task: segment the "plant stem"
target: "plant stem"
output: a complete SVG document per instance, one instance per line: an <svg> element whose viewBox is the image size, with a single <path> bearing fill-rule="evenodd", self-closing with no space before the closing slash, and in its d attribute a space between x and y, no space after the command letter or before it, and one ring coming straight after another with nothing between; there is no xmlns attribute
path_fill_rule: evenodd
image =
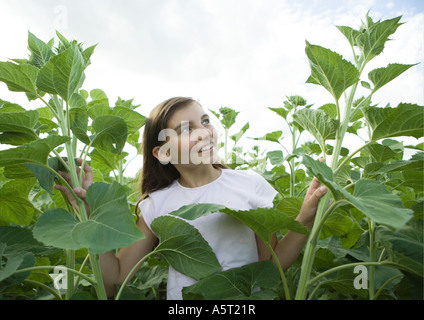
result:
<svg viewBox="0 0 424 320"><path fill-rule="evenodd" d="M35 266L33 267L32 267L20 269L14 272L13 274L17 274L27 272L31 272L35 270L39 270L48 269L53 270L58 266ZM91 278L85 274L75 270L66 268L68 272L78 275L82 278L86 280L93 285L96 285L95 281Z"/></svg>
<svg viewBox="0 0 424 320"><path fill-rule="evenodd" d="M99 255L97 254L93 254L89 249L89 255L93 273L95 278L96 283L95 288L96 288L97 298L100 300L107 300L107 295L104 287L102 275L100 267L99 259Z"/></svg>
<svg viewBox="0 0 424 320"><path fill-rule="evenodd" d="M386 261L376 262L368 262L364 261L362 262L358 262L347 264L342 265L332 268L321 273L307 282L308 286L312 285L313 283L326 276L334 272L342 270L348 268L354 267L359 265L364 266L395 266L397 265L391 263L391 262Z"/></svg>
<svg viewBox="0 0 424 320"><path fill-rule="evenodd" d="M283 285L286 298L286 300L291 300L290 296L290 292L285 275L284 276L284 271L278 258L271 246L268 242L265 242L270 252L279 271L280 275Z"/></svg>
<svg viewBox="0 0 424 320"><path fill-rule="evenodd" d="M373 298L373 300L376 300L377 298L381 293L386 286L392 281L398 278L400 278L404 276L403 274L399 274L397 275L392 277L387 280L379 289L376 293Z"/></svg>
<svg viewBox="0 0 424 320"><path fill-rule="evenodd" d="M67 274L67 283L66 300L70 299L74 292L74 274L68 271ZM65 250L66 256L66 266L68 270L71 269L75 269L75 251L73 250Z"/></svg>
<svg viewBox="0 0 424 320"><path fill-rule="evenodd" d="M61 294L57 292L47 285L43 283L37 281L26 279L24 279L23 282L33 286L38 286L46 290L56 297L56 299L61 300L63 300Z"/></svg>
<svg viewBox="0 0 424 320"><path fill-rule="evenodd" d="M157 252L153 251L144 256L144 257L137 262L137 263L128 274L127 276L121 285L121 286L115 298L115 300L119 300L123 290L130 279L133 273L139 265L141 265L147 258Z"/></svg>
<svg viewBox="0 0 424 320"><path fill-rule="evenodd" d="M333 174L336 175L347 162L357 153L366 147L375 142L376 141L369 141L353 152L340 163L336 169Z"/></svg>
<svg viewBox="0 0 424 320"><path fill-rule="evenodd" d="M375 260L375 247L374 243L375 237L375 222L368 219L369 225L369 231L370 239L369 248L370 258L370 262L374 262ZM375 293L374 282L375 270L374 266L370 266L369 275L369 299L373 301Z"/></svg>
<svg viewBox="0 0 424 320"><path fill-rule="evenodd" d="M295 299L298 300L302 300L306 299L306 297L309 285L308 283L313 263L315 256L316 245L319 238L320 233L326 219L336 208L344 203L344 201L339 201L333 202L331 206L324 212L325 209L330 196L328 191L323 197L318 207L316 215L315 222L312 228L311 233L307 242L302 263L301 269L301 273Z"/></svg>

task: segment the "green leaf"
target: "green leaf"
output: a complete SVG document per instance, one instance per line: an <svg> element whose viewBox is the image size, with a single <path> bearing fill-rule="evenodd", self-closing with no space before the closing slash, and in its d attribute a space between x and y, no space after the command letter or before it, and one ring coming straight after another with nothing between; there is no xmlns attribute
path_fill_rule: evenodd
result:
<svg viewBox="0 0 424 320"><path fill-rule="evenodd" d="M238 112L231 108L227 107L221 107L219 110L219 111L222 116L222 117L220 120L222 124L225 129L230 129L230 128L235 122L235 120L239 112Z"/></svg>
<svg viewBox="0 0 424 320"><path fill-rule="evenodd" d="M359 81L359 72L353 64L343 59L342 56L328 49L316 45L312 45L306 41L306 48L305 50L309 60L311 69L311 76L308 80L307 83L319 84L329 91L336 101L338 101L343 92L348 88Z"/></svg>
<svg viewBox="0 0 424 320"><path fill-rule="evenodd" d="M42 255L49 254L53 251L57 251L50 248L52 247L46 247L33 238L32 230L26 227L14 226L0 226L0 243L5 243L7 246L6 253L20 252L25 251L31 252L38 255Z"/></svg>
<svg viewBox="0 0 424 320"><path fill-rule="evenodd" d="M311 171L312 175L316 176L321 182L328 181L332 182L334 180L333 173L333 172L330 167L329 167L324 163L314 159L304 154L302 163Z"/></svg>
<svg viewBox="0 0 424 320"><path fill-rule="evenodd" d="M33 233L35 239L45 244L64 249L79 249L84 247L84 243L83 239L77 237L74 233L74 228L77 229L78 222L67 210L60 208L49 210L41 215L34 226Z"/></svg>
<svg viewBox="0 0 424 320"><path fill-rule="evenodd" d="M146 119L147 118L135 111L123 106L115 106L112 111L112 115L118 116L124 119L125 122L127 126L129 134L137 132L145 123Z"/></svg>
<svg viewBox="0 0 424 320"><path fill-rule="evenodd" d="M35 35L28 31L28 50L29 48L31 54L29 60L30 63L35 66L39 68L42 68L49 60L54 54L49 45L45 43L36 37Z"/></svg>
<svg viewBox="0 0 424 320"><path fill-rule="evenodd" d="M37 94L37 90L36 81L39 70L37 67L28 64L24 64L20 65L10 62L0 62L0 81L4 82L7 86L10 91L25 92L33 94Z"/></svg>
<svg viewBox="0 0 424 320"><path fill-rule="evenodd" d="M125 145L127 137L127 126L124 120L120 117L112 115L97 116L93 121L92 126L96 133L91 138L92 142L92 146L103 150L117 154L121 152Z"/></svg>
<svg viewBox="0 0 424 320"><path fill-rule="evenodd" d="M64 51L50 59L39 72L37 80L37 85L40 90L52 94L56 94L62 97L68 103L72 95L75 92L80 88L85 78L84 71L85 63L78 46L74 44Z"/></svg>
<svg viewBox="0 0 424 320"><path fill-rule="evenodd" d="M119 162L125 158L128 154L124 152L121 152L121 154L117 154L109 152L99 149L95 149L90 153L90 157L92 160L92 164L94 168L98 169L104 173L107 173L108 176L110 174L108 173L112 170L118 169L119 165Z"/></svg>
<svg viewBox="0 0 424 320"><path fill-rule="evenodd" d="M303 163L319 180L329 188L336 200L345 200L362 212L369 218L377 223L383 224L398 229L405 225L412 217L413 210L404 208L402 201L397 195L390 193L382 183L376 180L361 179L356 182L353 194L351 194L332 181L332 174L331 169L319 161L306 156L304 156Z"/></svg>
<svg viewBox="0 0 424 320"><path fill-rule="evenodd" d="M35 179L31 178L32 179L24 179L12 180L1 186L0 191L0 224L8 224L12 223L22 225L28 225L31 223L35 209L29 198L29 194L31 189L34 184Z"/></svg>
<svg viewBox="0 0 424 320"><path fill-rule="evenodd" d="M289 112L287 109L283 108L267 108L270 109L272 111L273 111L280 116L285 119L286 119Z"/></svg>
<svg viewBox="0 0 424 320"><path fill-rule="evenodd" d="M383 21L377 21L375 24L367 14L366 18L366 22L361 28L360 32L356 38L357 45L363 53L365 59L364 63L368 62L384 50L384 46L390 35L394 33L401 24L400 22L401 16L391 19Z"/></svg>
<svg viewBox="0 0 424 320"><path fill-rule="evenodd" d="M274 142L279 143L281 142L279 140L282 135L282 131L273 131L275 132L268 133L261 137L253 138L251 139L256 140L265 140Z"/></svg>
<svg viewBox="0 0 424 320"><path fill-rule="evenodd" d="M0 269L0 275L1 287L4 288L17 284L21 282L28 276L30 272L21 273L14 276L13 273L18 270L31 267L35 265L35 257L32 253L24 251L20 252L5 253L7 247L5 243L0 243L0 264L3 266Z"/></svg>
<svg viewBox="0 0 424 320"><path fill-rule="evenodd" d="M269 300L277 297L276 293L271 290L277 286L280 280L278 272L274 264L270 261L261 261L238 268L235 268L212 275L199 281L195 284L191 286L182 289L183 299L188 300L259 300L264 299Z"/></svg>
<svg viewBox="0 0 424 320"><path fill-rule="evenodd" d="M293 114L293 118L297 123L314 136L323 149L324 148L326 140L335 139L338 126L338 120L333 119L326 113L322 110L302 109Z"/></svg>
<svg viewBox="0 0 424 320"><path fill-rule="evenodd" d="M28 142L38 139L38 136L34 129L37 123L39 116L38 112L34 110L22 112L6 112L0 113L0 143L3 143L13 145L21 145Z"/></svg>
<svg viewBox="0 0 424 320"><path fill-rule="evenodd" d="M410 68L417 64L406 65L402 64L389 64L387 67L379 68L373 70L369 72L368 76L374 85L373 93L375 92L386 84L391 81Z"/></svg>
<svg viewBox="0 0 424 320"><path fill-rule="evenodd" d="M236 145L237 143L249 128L250 126L248 121L241 129L238 133L235 134L230 136L230 137L234 142Z"/></svg>
<svg viewBox="0 0 424 320"><path fill-rule="evenodd" d="M68 137L59 136L51 135L44 139L39 139L22 145L18 147L0 151L0 167L5 166L26 163L34 163L43 165L47 166L47 159L49 154L53 149L62 144L70 140Z"/></svg>
<svg viewBox="0 0 424 320"><path fill-rule="evenodd" d="M127 193L127 189L116 182L109 184L98 182L92 184L87 190L86 198L91 210L90 218L86 221L80 222L75 219L70 213L63 209L54 209L44 212L40 217L34 227L34 238L45 244L65 249L76 249L86 248L90 250L94 253L102 253L111 250L131 245L134 242L143 238L144 236L135 224L132 214L126 199Z"/></svg>
<svg viewBox="0 0 424 320"><path fill-rule="evenodd" d="M423 241L422 224L418 224L417 226L407 226L397 231L394 231L384 227L377 228L377 239L383 243L389 254L390 260L402 266L402 269L415 274L423 278L423 254L424 250Z"/></svg>
<svg viewBox="0 0 424 320"><path fill-rule="evenodd" d="M153 220L151 224L151 229L158 235L160 242L154 251L165 260L176 270L196 280L203 278L222 269L216 257L208 243L206 242L196 228L181 219L169 216L162 216Z"/></svg>
<svg viewBox="0 0 424 320"><path fill-rule="evenodd" d="M411 136L417 138L417 139L423 137L424 133L424 121L422 121L424 117L424 107L413 104L400 103L396 108L385 107L387 108L370 107L366 107L362 109L365 117L372 129L372 135L371 140L376 141L384 138L404 136Z"/></svg>
<svg viewBox="0 0 424 320"><path fill-rule="evenodd" d="M357 46L357 44L356 39L359 34L359 31L352 28L348 26L336 26L339 30L339 31L343 33L348 40L350 44L352 47Z"/></svg>
<svg viewBox="0 0 424 320"><path fill-rule="evenodd" d="M276 209L270 208L259 208L250 210L242 211L233 210L220 205L208 204L193 204L191 205L184 206L177 210L170 213L172 215L178 216L185 219L193 220L201 216L216 212L221 212L231 216L239 220L250 228L262 239L266 242L269 243L273 234L284 229L292 230L301 233L306 234L308 233L307 228L284 213Z"/></svg>

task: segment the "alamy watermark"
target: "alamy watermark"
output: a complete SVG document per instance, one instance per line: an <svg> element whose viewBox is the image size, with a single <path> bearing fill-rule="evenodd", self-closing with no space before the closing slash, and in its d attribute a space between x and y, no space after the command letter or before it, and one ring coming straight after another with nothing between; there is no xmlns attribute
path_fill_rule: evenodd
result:
<svg viewBox="0 0 424 320"><path fill-rule="evenodd" d="M53 20L53 28L57 30L64 30L68 29L68 10L66 6L62 5L58 5L53 8L54 19Z"/></svg>
<svg viewBox="0 0 424 320"><path fill-rule="evenodd" d="M53 279L53 283L54 287L58 290L63 289L63 290L67 290L67 268L64 266L59 265L54 268L54 272L48 275Z"/></svg>
<svg viewBox="0 0 424 320"><path fill-rule="evenodd" d="M358 265L354 268L353 272L359 275L354 278L354 283L353 281L354 288L358 290L363 289L368 289L368 269L363 265Z"/></svg>

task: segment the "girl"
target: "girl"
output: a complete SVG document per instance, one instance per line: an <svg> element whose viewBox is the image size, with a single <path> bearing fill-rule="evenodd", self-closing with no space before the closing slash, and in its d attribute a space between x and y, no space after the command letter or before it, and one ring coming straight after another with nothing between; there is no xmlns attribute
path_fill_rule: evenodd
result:
<svg viewBox="0 0 424 320"><path fill-rule="evenodd" d="M104 283L108 297L116 294L116 284L121 284L137 262L153 249L158 240L157 236L150 230L150 223L156 218L178 209L185 205L196 203L213 203L239 210L246 210L273 206L273 200L277 193L261 175L249 170L232 170L217 161L217 149L216 132L202 106L191 98L176 97L166 100L153 109L145 125L143 139L143 167L141 173L141 198L137 206L140 210L137 225L146 237L129 246L121 249L116 256L112 251L100 255L100 262ZM196 227L214 251L223 270L234 268L265 259L271 259L270 253L263 242L246 226L237 220L225 214L217 212L188 222ZM279 242L274 234L272 244L283 268L287 269L297 258L307 240L307 236L290 231ZM311 229L319 200L325 194L326 188L320 187L320 183L315 177L308 190L297 220ZM169 267L167 290L167 299L182 299L181 289L192 284L194 280ZM85 189L93 182L91 168L85 163L83 188L75 188L76 194L85 200ZM55 186L61 191L75 204L70 192L63 186ZM64 177L70 182L70 176L63 173Z"/></svg>

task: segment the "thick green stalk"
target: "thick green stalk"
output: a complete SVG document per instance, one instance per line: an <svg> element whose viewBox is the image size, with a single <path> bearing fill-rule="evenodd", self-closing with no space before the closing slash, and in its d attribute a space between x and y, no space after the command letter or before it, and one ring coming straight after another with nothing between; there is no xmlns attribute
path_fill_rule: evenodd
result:
<svg viewBox="0 0 424 320"><path fill-rule="evenodd" d="M93 273L95 278L96 283L95 288L96 288L97 298L100 300L107 300L107 296L103 282L102 274L101 272L99 260L99 255L97 254L93 254L89 249L89 255Z"/></svg>
<svg viewBox="0 0 424 320"><path fill-rule="evenodd" d="M66 300L70 300L70 299L74 293L74 274L70 272L67 272L67 283ZM71 269L75 269L75 251L73 250L65 250L66 254L66 266L68 270Z"/></svg>
<svg viewBox="0 0 424 320"><path fill-rule="evenodd" d="M274 260L280 274L281 279L283 284L286 300L291 300L290 296L290 292L285 275L280 262L277 256L271 246L267 241L266 244Z"/></svg>
<svg viewBox="0 0 424 320"><path fill-rule="evenodd" d="M63 135L71 138L69 107L68 103L66 103L66 115L63 111L62 104L56 95L52 97L55 104L57 112L57 119ZM89 255L94 276L96 280L95 288L97 293L98 299L103 300L107 299L100 268L98 255L89 251ZM68 158L68 166L73 188L77 187L81 187L81 182L78 176L74 159L75 159L75 154L74 149L76 145L71 140L65 144L66 153ZM70 252L67 256L68 284L68 292L67 297L68 299L74 290L74 279L73 274L70 274L75 266L75 257ZM82 201L72 193L77 201L78 207L79 217L81 221L88 221L88 215L86 211L84 202Z"/></svg>
<svg viewBox="0 0 424 320"><path fill-rule="evenodd" d="M330 192L327 192L322 198L318 207L316 214L315 222L313 226L306 245L304 252L304 256L302 261L300 279L299 278L298 289L295 298L297 300L306 300L307 292L309 288L309 284L308 284L315 256L317 242L319 238L321 230L324 224L325 220L338 206L342 204L342 201L333 202L333 203L327 210L327 206L330 195Z"/></svg>
<svg viewBox="0 0 424 320"><path fill-rule="evenodd" d="M296 299L304 300L306 298L308 287L308 282L312 268L313 261L315 256L316 242L319 236L323 223L321 220L326 209L330 195L327 193L320 201L315 218L315 222L309 239L306 245L304 256L302 263L302 270L299 282L299 287L296 295ZM338 164L343 141L350 121L353 102L356 91L359 81L352 86L347 102L346 100L344 118L341 122L341 118L339 102L336 99L336 104L339 122L339 127L336 133L336 138L331 167L333 172L338 171ZM365 65L362 62L363 59L359 59L357 63L357 67L359 70L359 78ZM315 237L311 237L313 233Z"/></svg>
<svg viewBox="0 0 424 320"><path fill-rule="evenodd" d="M368 220L369 226L369 233L370 241L369 246L370 262L374 262L376 257L375 246L375 223L376 222ZM368 288L369 294L369 299L373 301L375 294L374 280L375 272L375 267L371 264L369 271L369 290Z"/></svg>

